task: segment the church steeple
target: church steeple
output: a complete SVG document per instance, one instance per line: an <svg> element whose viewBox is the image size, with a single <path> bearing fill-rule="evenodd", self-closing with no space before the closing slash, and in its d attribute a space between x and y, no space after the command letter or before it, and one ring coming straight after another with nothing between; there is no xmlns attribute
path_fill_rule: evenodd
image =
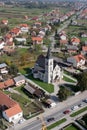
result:
<svg viewBox="0 0 87 130"><path fill-rule="evenodd" d="M52 58L51 49L49 45L46 57L48 59Z"/></svg>

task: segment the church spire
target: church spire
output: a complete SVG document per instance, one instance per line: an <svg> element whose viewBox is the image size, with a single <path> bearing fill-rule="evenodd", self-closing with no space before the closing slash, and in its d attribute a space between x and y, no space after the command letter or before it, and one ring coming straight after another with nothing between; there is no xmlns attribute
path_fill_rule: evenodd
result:
<svg viewBox="0 0 87 130"><path fill-rule="evenodd" d="M51 49L51 47L49 45L46 57L48 59L52 58Z"/></svg>

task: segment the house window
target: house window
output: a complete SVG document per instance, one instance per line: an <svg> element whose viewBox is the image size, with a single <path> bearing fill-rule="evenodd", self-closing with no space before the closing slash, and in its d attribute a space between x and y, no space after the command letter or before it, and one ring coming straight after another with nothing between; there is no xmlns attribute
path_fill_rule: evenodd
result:
<svg viewBox="0 0 87 130"><path fill-rule="evenodd" d="M12 120L14 120L14 117L12 117Z"/></svg>

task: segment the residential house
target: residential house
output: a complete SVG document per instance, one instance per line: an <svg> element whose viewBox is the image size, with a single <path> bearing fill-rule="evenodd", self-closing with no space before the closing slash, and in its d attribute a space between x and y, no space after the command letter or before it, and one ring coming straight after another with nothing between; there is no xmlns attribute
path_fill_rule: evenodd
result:
<svg viewBox="0 0 87 130"><path fill-rule="evenodd" d="M41 30L38 35L39 37L43 38L45 36L45 32L42 30Z"/></svg>
<svg viewBox="0 0 87 130"><path fill-rule="evenodd" d="M78 54L80 55L72 56L67 58L67 62L68 62L72 63L73 67L77 67L77 68L81 67L85 65L85 62L86 60L82 54Z"/></svg>
<svg viewBox="0 0 87 130"><path fill-rule="evenodd" d="M13 40L13 39L12 35L8 33L4 38L5 42L12 42Z"/></svg>
<svg viewBox="0 0 87 130"><path fill-rule="evenodd" d="M32 40L33 44L43 44L43 38L42 38L38 36L36 37L32 37Z"/></svg>
<svg viewBox="0 0 87 130"><path fill-rule="evenodd" d="M15 39L18 43L19 44L26 44L26 38L15 38Z"/></svg>
<svg viewBox="0 0 87 130"><path fill-rule="evenodd" d="M2 24L7 25L8 24L8 20L5 20L5 19L1 21Z"/></svg>
<svg viewBox="0 0 87 130"><path fill-rule="evenodd" d="M10 35L11 33L12 37L15 37L19 35L20 33L21 35L21 31L20 28L14 28L10 30Z"/></svg>
<svg viewBox="0 0 87 130"><path fill-rule="evenodd" d="M8 67L6 63L2 63L1 65L0 63L0 73L3 74L7 74L8 72L8 68L7 70Z"/></svg>
<svg viewBox="0 0 87 130"><path fill-rule="evenodd" d="M44 82L51 83L58 81L60 81L62 79L63 75L62 70L59 66L53 59L51 55L51 51L49 47L48 50L48 51L46 56L42 55L41 55L38 57L33 70L32 73L33 71L33 77L41 80Z"/></svg>
<svg viewBox="0 0 87 130"><path fill-rule="evenodd" d="M60 46L68 44L68 40L59 40Z"/></svg>
<svg viewBox="0 0 87 130"><path fill-rule="evenodd" d="M82 52L80 52L84 55L86 55L87 53L87 46L82 46Z"/></svg>
<svg viewBox="0 0 87 130"><path fill-rule="evenodd" d="M20 24L19 26L20 28L22 33L27 33L29 30L29 26L26 24Z"/></svg>
<svg viewBox="0 0 87 130"><path fill-rule="evenodd" d="M0 82L0 89L6 89L10 87L13 87L15 84L13 79L9 79L3 82Z"/></svg>
<svg viewBox="0 0 87 130"><path fill-rule="evenodd" d="M38 98L42 98L44 95L43 91L31 84L27 83L24 88L28 93Z"/></svg>
<svg viewBox="0 0 87 130"><path fill-rule="evenodd" d="M16 102L7 95L0 91L0 100L1 98L0 103L0 109L4 118L9 122L13 122L13 123L20 120L23 116L23 112L18 103Z"/></svg>
<svg viewBox="0 0 87 130"><path fill-rule="evenodd" d="M72 53L77 53L78 49L78 47L76 46L70 45L66 45L66 48L67 52L71 54Z"/></svg>
<svg viewBox="0 0 87 130"><path fill-rule="evenodd" d="M80 44L80 39L76 37L72 37L74 38L71 38L71 44L77 46Z"/></svg>
<svg viewBox="0 0 87 130"><path fill-rule="evenodd" d="M14 78L15 84L16 86L20 86L24 84L25 82L25 77L22 75L20 75Z"/></svg>

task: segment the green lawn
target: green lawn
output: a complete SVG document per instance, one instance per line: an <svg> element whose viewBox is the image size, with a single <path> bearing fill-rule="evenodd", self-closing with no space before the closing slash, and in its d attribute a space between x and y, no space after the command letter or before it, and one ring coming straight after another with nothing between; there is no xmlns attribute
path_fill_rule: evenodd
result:
<svg viewBox="0 0 87 130"><path fill-rule="evenodd" d="M80 129L74 126L75 125L71 125L67 127L63 130L78 130Z"/></svg>
<svg viewBox="0 0 87 130"><path fill-rule="evenodd" d="M63 80L68 82L75 83L77 83L75 81L65 76L63 76Z"/></svg>
<svg viewBox="0 0 87 130"><path fill-rule="evenodd" d="M75 112L69 116L74 117L86 111L87 111L87 107L85 107L79 110L80 111Z"/></svg>
<svg viewBox="0 0 87 130"><path fill-rule="evenodd" d="M47 130L50 130L61 124L65 122L67 120L64 118L60 120L51 125L47 127Z"/></svg>
<svg viewBox="0 0 87 130"><path fill-rule="evenodd" d="M29 98L25 93L23 90L24 86L20 86L20 87L13 88L16 90L25 98L29 100Z"/></svg>
<svg viewBox="0 0 87 130"><path fill-rule="evenodd" d="M28 78L30 79L42 88L46 90L46 91L50 93L54 92L54 85L43 82L42 81L38 79L34 79L32 75L31 74Z"/></svg>

